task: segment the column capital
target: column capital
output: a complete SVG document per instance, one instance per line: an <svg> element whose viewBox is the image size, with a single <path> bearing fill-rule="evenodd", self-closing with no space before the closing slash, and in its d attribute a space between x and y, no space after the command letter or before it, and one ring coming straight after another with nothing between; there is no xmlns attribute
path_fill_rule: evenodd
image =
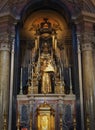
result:
<svg viewBox="0 0 95 130"><path fill-rule="evenodd" d="M0 51L4 51L5 50L10 52L11 50L12 45L14 42L14 34L12 37L11 34L5 33L1 33L0 36Z"/></svg>
<svg viewBox="0 0 95 130"><path fill-rule="evenodd" d="M91 43L93 40L93 34L94 36L93 32L90 32L89 30L81 33L81 38L84 44L85 43L89 43L87 42Z"/></svg>
<svg viewBox="0 0 95 130"><path fill-rule="evenodd" d="M0 51L9 51L10 53L11 48L10 44L4 43L0 43Z"/></svg>
<svg viewBox="0 0 95 130"><path fill-rule="evenodd" d="M81 44L81 50L84 51L93 51L93 44L91 43L86 43L84 44L85 43Z"/></svg>
<svg viewBox="0 0 95 130"><path fill-rule="evenodd" d="M89 32L85 31L86 32L82 32L79 38L80 38L80 43L82 52L83 51L93 51L93 47L94 43L93 45L93 39L94 35L93 32Z"/></svg>
<svg viewBox="0 0 95 130"><path fill-rule="evenodd" d="M5 51L3 50L7 51L10 51L11 47L9 42L9 38L8 37L2 36L0 39L0 51Z"/></svg>

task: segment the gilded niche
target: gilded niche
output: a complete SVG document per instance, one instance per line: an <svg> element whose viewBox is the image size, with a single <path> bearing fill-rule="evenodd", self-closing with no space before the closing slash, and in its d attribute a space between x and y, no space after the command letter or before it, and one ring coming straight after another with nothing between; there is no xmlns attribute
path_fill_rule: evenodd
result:
<svg viewBox="0 0 95 130"><path fill-rule="evenodd" d="M50 105L45 102L42 104L41 103L37 110L37 130L55 130L55 120L54 111L51 107Z"/></svg>
<svg viewBox="0 0 95 130"><path fill-rule="evenodd" d="M23 34L23 37L27 39L32 39L29 44L27 40L26 39L26 43L22 43L22 45L24 44L28 46L29 46L30 43L32 47L28 48L25 53L28 53L29 50L29 55L27 56L26 61L29 61L26 66L28 66L28 78L27 82L28 94L52 94L50 93L57 94L64 93L65 89L64 74L64 68L68 68L70 64L71 45L68 44L66 40L67 30L67 26L64 20L65 19L59 18L58 15L54 18L55 17L48 14L50 13L45 12L45 14L41 13L41 16L36 17L34 12L33 16L35 17L29 16L29 17L25 22L22 30L21 31L21 38ZM65 40L66 44L64 42ZM24 57L24 56L25 55L21 56ZM69 47L70 45L70 49Z"/></svg>

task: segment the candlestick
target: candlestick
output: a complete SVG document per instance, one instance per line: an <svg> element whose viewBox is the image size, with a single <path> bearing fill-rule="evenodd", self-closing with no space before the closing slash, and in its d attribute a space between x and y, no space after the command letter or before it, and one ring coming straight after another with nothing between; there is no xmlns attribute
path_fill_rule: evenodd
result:
<svg viewBox="0 0 95 130"><path fill-rule="evenodd" d="M17 125L17 130L20 130L20 115L18 111L17 116L17 124L16 127Z"/></svg>
<svg viewBox="0 0 95 130"><path fill-rule="evenodd" d="M77 126L76 122L76 118L74 114L73 117L73 124L74 130L76 130L76 124Z"/></svg>
<svg viewBox="0 0 95 130"><path fill-rule="evenodd" d="M87 130L90 130L90 121L89 114L87 114L86 122L87 128Z"/></svg>
<svg viewBox="0 0 95 130"><path fill-rule="evenodd" d="M62 83L61 71L61 67L60 69L60 93L64 92L62 90L62 86L63 88Z"/></svg>
<svg viewBox="0 0 95 130"><path fill-rule="evenodd" d="M32 111L30 114L30 123L29 121L30 126L30 130L32 130Z"/></svg>
<svg viewBox="0 0 95 130"><path fill-rule="evenodd" d="M2 96L1 94L2 98L0 99L2 99L1 102L2 106L1 104L2 108L1 111L3 111L3 100L4 102L3 98L3 94L1 92Z"/></svg>
<svg viewBox="0 0 95 130"><path fill-rule="evenodd" d="M37 37L37 48L39 48L39 34Z"/></svg>
<svg viewBox="0 0 95 130"><path fill-rule="evenodd" d="M33 88L33 65L32 67L32 90Z"/></svg>
<svg viewBox="0 0 95 130"><path fill-rule="evenodd" d="M60 82L61 80L61 68L59 68L60 74Z"/></svg>
<svg viewBox="0 0 95 130"><path fill-rule="evenodd" d="M21 66L21 70L20 83L20 90L19 94L22 95L23 94L23 90L22 81L22 68Z"/></svg>
<svg viewBox="0 0 95 130"><path fill-rule="evenodd" d="M37 46L38 42L37 44L37 38L35 38L35 48L37 51L38 44Z"/></svg>
<svg viewBox="0 0 95 130"><path fill-rule="evenodd" d="M31 63L29 63L28 66L28 78L31 79Z"/></svg>
<svg viewBox="0 0 95 130"><path fill-rule="evenodd" d="M69 73L70 85L70 94L73 94L72 89L72 85L71 72L71 67L69 67Z"/></svg>
<svg viewBox="0 0 95 130"><path fill-rule="evenodd" d="M55 38L55 51L57 47L57 38Z"/></svg>
<svg viewBox="0 0 95 130"><path fill-rule="evenodd" d="M62 114L60 112L60 130L62 130Z"/></svg>
<svg viewBox="0 0 95 130"><path fill-rule="evenodd" d="M7 130L7 115L5 111L4 112L4 117L3 126L3 130Z"/></svg>
<svg viewBox="0 0 95 130"><path fill-rule="evenodd" d="M55 42L55 35L53 33L52 38L52 46L54 50Z"/></svg>
<svg viewBox="0 0 95 130"><path fill-rule="evenodd" d="M40 47L39 49L39 68L40 66Z"/></svg>

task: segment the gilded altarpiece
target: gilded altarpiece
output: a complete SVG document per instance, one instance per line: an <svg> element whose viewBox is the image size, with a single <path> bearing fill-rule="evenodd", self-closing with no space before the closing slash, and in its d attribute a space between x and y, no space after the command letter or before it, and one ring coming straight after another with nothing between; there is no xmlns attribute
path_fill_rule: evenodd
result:
<svg viewBox="0 0 95 130"><path fill-rule="evenodd" d="M20 83L19 92L17 98L17 116L19 119L17 118L17 126L23 130L25 128L28 130L63 130L61 129L68 130L72 130L73 128L73 118L75 114L75 95L73 94L72 77L72 73L71 75L72 69L73 67L71 63L72 59L71 54L72 46L71 48L70 40L66 41L66 37L64 41L67 42L67 45L60 42L59 36L60 38L61 27L58 21L49 17L41 17L37 18L30 29L30 31L35 32L34 37L35 38L29 41L27 40L21 40L21 45L22 43L21 50L21 56L22 54L21 61L21 70ZM68 78L66 81L66 74ZM40 19L40 24L39 22Z"/></svg>

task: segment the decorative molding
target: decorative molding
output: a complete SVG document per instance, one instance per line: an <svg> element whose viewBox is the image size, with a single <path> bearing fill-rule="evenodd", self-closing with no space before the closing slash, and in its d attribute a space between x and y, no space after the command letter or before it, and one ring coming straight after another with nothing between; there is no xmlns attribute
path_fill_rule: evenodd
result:
<svg viewBox="0 0 95 130"><path fill-rule="evenodd" d="M3 3L0 9L0 14L1 14L4 13L2 14L9 12L10 10L10 2L7 0L5 0L1 3ZM0 3L0 5L1 5L1 4Z"/></svg>
<svg viewBox="0 0 95 130"><path fill-rule="evenodd" d="M93 32L89 32L91 31L89 30L86 31L81 33L81 37L82 39L81 40L85 43L92 43L93 39Z"/></svg>
<svg viewBox="0 0 95 130"><path fill-rule="evenodd" d="M8 1L9 0L2 0L4 1L0 0L0 13L1 11Z"/></svg>
<svg viewBox="0 0 95 130"><path fill-rule="evenodd" d="M61 0L61 3L66 4L66 6L67 6L71 13L73 18L75 18L79 12L80 15L81 11L84 11L89 13L92 13L94 16L95 10L95 4L94 0L84 0L81 2L80 2L77 0L67 0L69 1L65 0ZM6 12L11 11L12 14L18 18L16 19L19 19L21 11L23 8L28 2L29 5L29 1L27 0L16 0L9 2L8 0L4 0L2 1L0 0L0 15L1 14L8 13Z"/></svg>
<svg viewBox="0 0 95 130"><path fill-rule="evenodd" d="M95 23L95 13L92 13L85 11L82 10L81 13L79 13L76 17L72 17L72 19L75 23L76 24L82 23L83 21L88 22Z"/></svg>
<svg viewBox="0 0 95 130"><path fill-rule="evenodd" d="M20 4L18 3L23 4L25 2L29 1L27 0L15 0L11 2L14 4Z"/></svg>
<svg viewBox="0 0 95 130"><path fill-rule="evenodd" d="M9 34L2 36L1 35L0 42L0 51L9 51L10 53L11 47L11 40L8 35Z"/></svg>
<svg viewBox="0 0 95 130"><path fill-rule="evenodd" d="M10 48L11 50L10 44L3 43L1 44L0 42L0 51L9 51L10 53Z"/></svg>
<svg viewBox="0 0 95 130"><path fill-rule="evenodd" d="M91 0L83 0L83 6L82 10L93 13L95 13L95 7L92 3Z"/></svg>
<svg viewBox="0 0 95 130"><path fill-rule="evenodd" d="M84 44L85 43L81 44L81 50L84 51L92 51L93 49L93 44L91 43L86 43Z"/></svg>
<svg viewBox="0 0 95 130"><path fill-rule="evenodd" d="M81 50L84 51L92 51L93 49L94 43L93 45L93 40L94 36L93 32L89 32L89 29L88 31L82 32L79 34L77 34L77 41L79 45L80 43L80 52Z"/></svg>
<svg viewBox="0 0 95 130"><path fill-rule="evenodd" d="M3 0L0 4L0 16L4 16L9 15L13 16L15 19L19 20L20 19L20 15L18 15L22 12L21 11L27 2L29 0L15 0L10 2L9 0Z"/></svg>

